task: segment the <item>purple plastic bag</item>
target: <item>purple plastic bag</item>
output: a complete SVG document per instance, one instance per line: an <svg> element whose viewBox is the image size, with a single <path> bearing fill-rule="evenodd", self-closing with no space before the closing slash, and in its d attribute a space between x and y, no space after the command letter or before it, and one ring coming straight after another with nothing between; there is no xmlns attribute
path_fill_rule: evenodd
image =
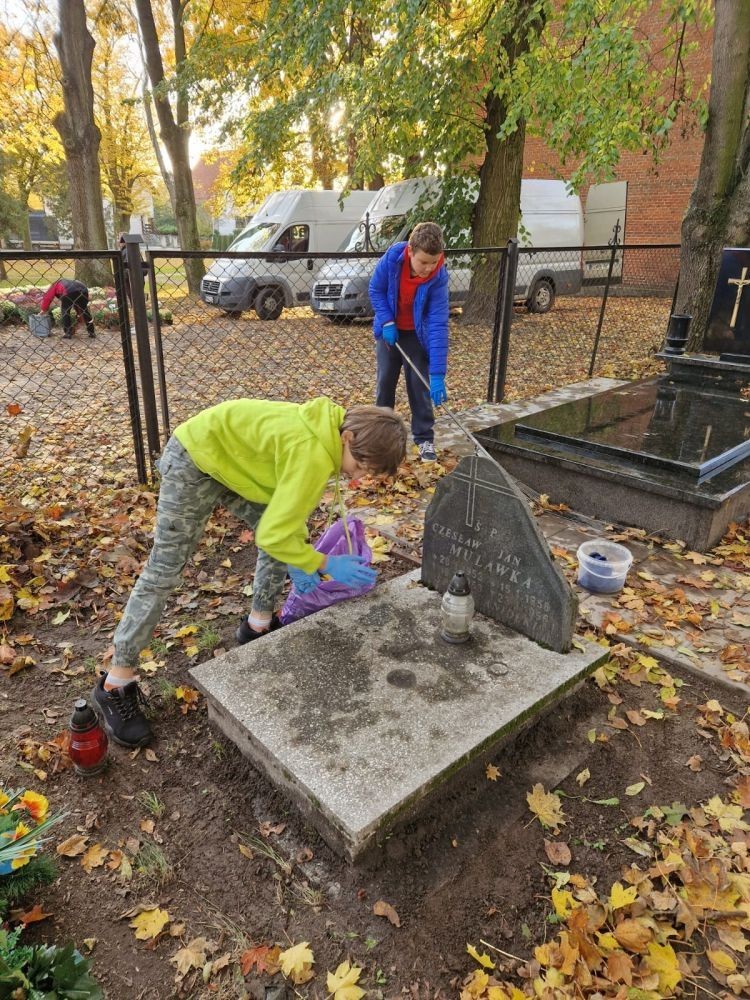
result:
<svg viewBox="0 0 750 1000"><path fill-rule="evenodd" d="M281 611L281 622L285 625L315 613L338 602L365 594L375 586L375 582L359 587L350 587L331 580L322 582L315 590L305 594L299 594L293 587ZM314 547L318 551L327 555L342 555L349 554L349 550L343 520L339 519L325 531ZM358 518L348 517L347 521L352 547L352 554L365 557L369 565L373 554L366 542L364 525Z"/></svg>

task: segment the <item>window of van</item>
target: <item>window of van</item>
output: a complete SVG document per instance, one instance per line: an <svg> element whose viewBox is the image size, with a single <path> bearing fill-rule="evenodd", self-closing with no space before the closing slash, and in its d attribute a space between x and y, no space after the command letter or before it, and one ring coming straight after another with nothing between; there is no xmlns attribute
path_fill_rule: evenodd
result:
<svg viewBox="0 0 750 1000"><path fill-rule="evenodd" d="M309 247L309 227L304 224L297 224L287 228L278 239L274 245L274 250L286 252L303 253L307 252Z"/></svg>
<svg viewBox="0 0 750 1000"><path fill-rule="evenodd" d="M394 242L398 239L406 223L406 215L385 216L371 223L370 238L373 250L384 251ZM348 251L357 252L365 250L365 235L358 227L352 232L347 245L343 248Z"/></svg>
<svg viewBox="0 0 750 1000"><path fill-rule="evenodd" d="M277 223L263 222L250 227L239 236L227 249L231 251L246 252L259 251L263 249L274 234L279 228Z"/></svg>

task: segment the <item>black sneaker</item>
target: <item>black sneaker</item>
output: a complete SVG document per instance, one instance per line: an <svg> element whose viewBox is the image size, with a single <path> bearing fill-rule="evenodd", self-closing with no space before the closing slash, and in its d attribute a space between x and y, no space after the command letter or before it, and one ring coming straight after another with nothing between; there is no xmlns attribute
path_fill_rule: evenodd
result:
<svg viewBox="0 0 750 1000"><path fill-rule="evenodd" d="M66 334L63 334L62 338L60 339L72 339L72 334L68 334L70 333Z"/></svg>
<svg viewBox="0 0 750 1000"><path fill-rule="evenodd" d="M418 445L419 454L422 462L437 462L437 455L432 442L423 442Z"/></svg>
<svg viewBox="0 0 750 1000"><path fill-rule="evenodd" d="M88 335L89 339L93 339L96 337L96 333L94 332L90 332Z"/></svg>
<svg viewBox="0 0 750 1000"><path fill-rule="evenodd" d="M235 636L238 645L243 645L251 641L278 629L282 627L282 623L277 615L273 613L269 628L266 632L253 630L248 624L247 617L243 617L239 626L236 631Z"/></svg>
<svg viewBox="0 0 750 1000"><path fill-rule="evenodd" d="M109 737L116 743L127 748L136 748L144 745L152 739L152 728L141 710L147 703L145 697L140 690L136 681L132 681L121 687L117 687L109 691L103 687L107 675L102 673L92 693L92 705Z"/></svg>

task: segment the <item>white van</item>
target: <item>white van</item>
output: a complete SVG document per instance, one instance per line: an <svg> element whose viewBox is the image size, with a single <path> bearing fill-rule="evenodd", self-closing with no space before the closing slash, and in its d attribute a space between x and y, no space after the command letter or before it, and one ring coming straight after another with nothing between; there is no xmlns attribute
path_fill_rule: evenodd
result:
<svg viewBox="0 0 750 1000"><path fill-rule="evenodd" d="M579 197L568 193L565 181L524 179L521 188L521 245L525 247L563 247L572 249L545 254L522 255L519 265L515 296L533 311L546 312L553 306L555 294L572 294L581 288L582 272L580 248L583 244L583 214ZM368 292L369 281L376 263L373 259L328 261L320 270L312 292L311 304L314 311L338 321L373 315ZM412 223L409 214L425 194L438 189L440 180L428 177L407 180L385 187L376 193L367 210L372 248L382 252L393 243L406 238ZM470 257L461 255L448 260L450 302L453 306L459 304L467 298L471 279ZM354 230L346 250L357 253L364 250L364 224Z"/></svg>
<svg viewBox="0 0 750 1000"><path fill-rule="evenodd" d="M281 315L283 308L309 304L311 282L323 260L304 256L309 253L330 252L337 249L357 225L373 194L367 191L352 191L341 204L339 192L294 189L275 193L269 196L247 226L227 249L231 252L265 253L263 258L238 259L220 258L214 261L201 283L201 300L236 319L245 310L254 309L261 320L275 320Z"/></svg>

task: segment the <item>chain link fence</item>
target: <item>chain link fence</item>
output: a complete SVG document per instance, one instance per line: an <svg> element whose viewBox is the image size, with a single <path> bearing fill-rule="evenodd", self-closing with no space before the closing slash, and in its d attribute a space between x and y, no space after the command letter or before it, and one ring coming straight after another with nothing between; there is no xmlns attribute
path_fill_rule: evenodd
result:
<svg viewBox="0 0 750 1000"><path fill-rule="evenodd" d="M545 390L597 375L628 379L645 377L660 368L653 354L661 349L673 304L679 270L679 245L656 245L532 250L522 249L510 254L509 269L516 270L513 297L505 286L498 306L502 317L498 367L490 397L497 400L524 398Z"/></svg>
<svg viewBox="0 0 750 1000"><path fill-rule="evenodd" d="M123 291L123 268L119 253L5 252L0 253L0 470L6 482L29 450L39 460L35 468L65 469L65 456L76 450L89 454L92 469L101 468L103 477L143 478L145 472L141 434L134 349ZM46 291L63 279L74 280L83 278L86 294L52 298L48 322L39 314ZM86 310L93 321L94 336L88 336ZM63 337L66 312L70 338Z"/></svg>
<svg viewBox="0 0 750 1000"><path fill-rule="evenodd" d="M328 395L344 405L372 402L375 395L375 362L368 286L379 254L297 254L293 251L285 253L200 255L157 252L150 255L159 315L168 317L156 336L156 359L162 391L161 420L165 428L171 428L201 408L238 395L299 401L318 395ZM448 252L451 352L449 367L449 389L454 407L461 408L485 401L497 297L498 272L505 250L492 250L481 253ZM189 293L184 263L200 256L205 268L198 295ZM397 404L406 407L404 386ZM474 309L470 315L467 306L473 295Z"/></svg>
<svg viewBox="0 0 750 1000"><path fill-rule="evenodd" d="M299 401L325 393L345 405L374 400L375 366L368 285L378 254L261 253L146 251L143 281L129 285L128 274L142 273L138 246L129 244L126 259L118 253L0 252L0 423L3 469L16 469L25 431L32 428L36 456L64 469L66 454L83 451L115 481L146 480L148 463L177 424L206 406L242 395ZM596 374L631 378L645 375L663 341L678 272L679 246L572 248L515 252L511 249L447 252L451 309L448 387L452 408L460 410L491 399L522 398ZM61 278L73 278L87 271L104 275L100 283L87 282L96 337L89 339L81 317L71 339L63 339L59 299L54 302L50 335L36 336L30 328L46 290ZM406 410L404 386L396 404Z"/></svg>

